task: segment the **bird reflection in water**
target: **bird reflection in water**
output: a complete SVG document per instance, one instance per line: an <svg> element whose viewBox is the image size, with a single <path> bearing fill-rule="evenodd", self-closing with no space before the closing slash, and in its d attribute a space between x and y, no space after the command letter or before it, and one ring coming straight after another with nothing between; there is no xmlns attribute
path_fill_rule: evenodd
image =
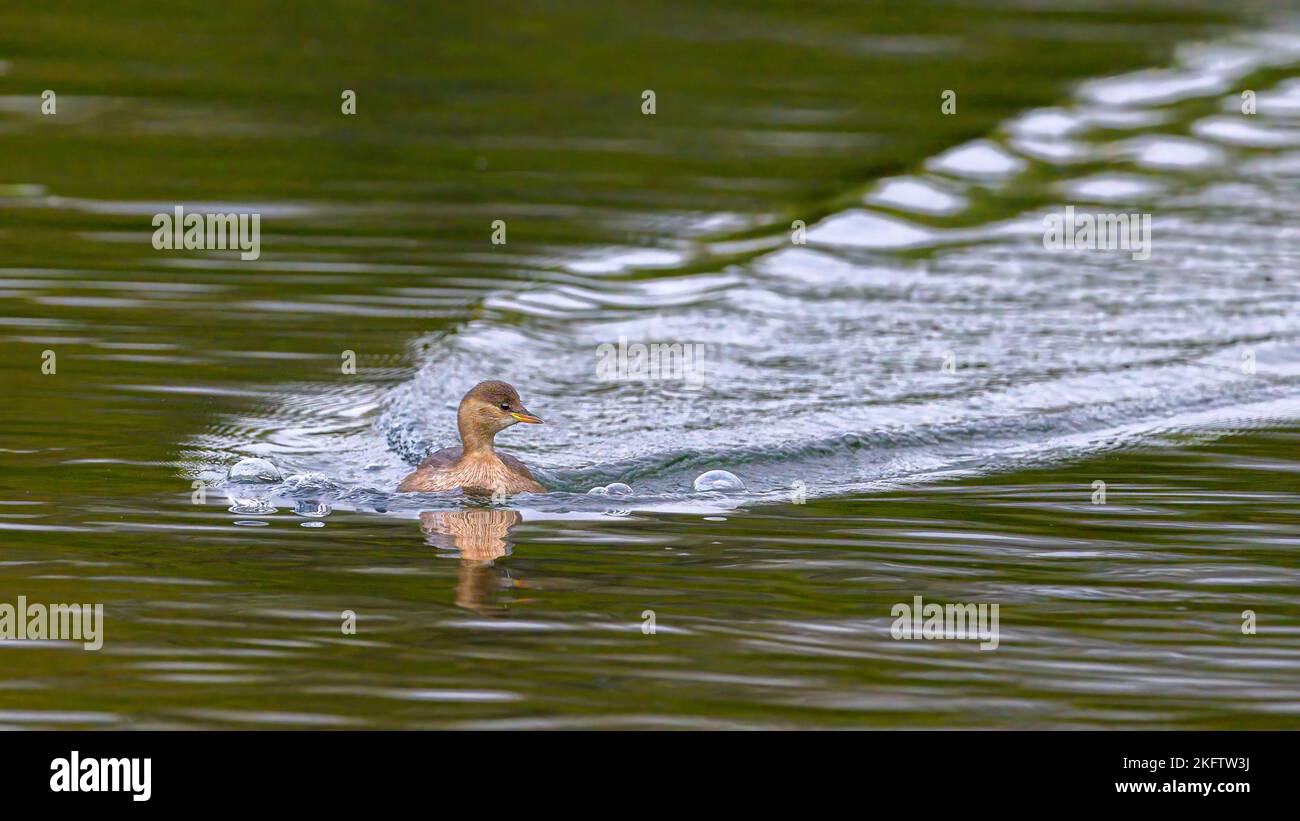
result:
<svg viewBox="0 0 1300 821"><path fill-rule="evenodd" d="M455 605L482 613L504 613L504 607L495 605L496 593L503 587L516 586L505 570L495 567L496 560L509 554L512 544L507 538L510 530L523 519L517 511L505 509L470 509L425 511L420 514L421 529L429 543L440 548L456 550L461 558L455 596Z"/></svg>

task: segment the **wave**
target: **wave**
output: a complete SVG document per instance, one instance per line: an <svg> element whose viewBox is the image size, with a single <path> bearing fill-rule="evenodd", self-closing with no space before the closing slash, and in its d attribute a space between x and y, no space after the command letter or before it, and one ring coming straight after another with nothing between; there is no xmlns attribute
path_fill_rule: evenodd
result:
<svg viewBox="0 0 1300 821"><path fill-rule="evenodd" d="M415 368L383 383L289 386L257 413L230 420L192 442L196 475L217 480L234 454L267 456L288 472L324 474L336 498L356 506L397 510L424 504L389 492L427 450L453 444L455 403L472 384L487 378L507 379L549 424L501 434L498 446L524 459L555 493L518 503L537 511L601 510L610 500L584 496L588 488L622 480L636 490L622 505L636 507L712 506L848 493L1076 458L1107 448L1150 442L1171 431L1300 417L1300 345L1295 275L1300 269L1300 78L1300 36L1274 32L1185 47L1173 66L1082 83L1068 103L1027 112L978 140L945 151L906 176L868 182L840 198L850 204L809 225L773 226L764 238L701 231L677 250L612 248L557 262L544 280L490 294L475 319L450 332L411 342ZM1079 212L1151 215L1150 259L1122 250L1056 250L1043 243L1045 219L1069 206ZM601 346L621 342L703 345L703 365L692 377L607 379L599 366ZM713 467L731 470L746 482L747 494L726 497L694 494L691 479ZM1251 91L1256 113L1242 114L1243 90Z"/></svg>

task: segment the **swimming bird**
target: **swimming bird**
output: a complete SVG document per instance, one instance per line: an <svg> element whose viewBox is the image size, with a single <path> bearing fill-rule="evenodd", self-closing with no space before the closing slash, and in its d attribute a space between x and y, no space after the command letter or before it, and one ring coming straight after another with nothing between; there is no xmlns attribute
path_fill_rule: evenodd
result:
<svg viewBox="0 0 1300 821"><path fill-rule="evenodd" d="M474 386L462 399L458 407L457 422L462 446L442 449L426 457L398 486L398 492L437 492L457 489L484 494L502 493L545 492L546 488L536 481L526 466L517 458L494 450L494 438L497 433L517 423L543 424L543 420L525 409L515 388L503 381L489 380Z"/></svg>

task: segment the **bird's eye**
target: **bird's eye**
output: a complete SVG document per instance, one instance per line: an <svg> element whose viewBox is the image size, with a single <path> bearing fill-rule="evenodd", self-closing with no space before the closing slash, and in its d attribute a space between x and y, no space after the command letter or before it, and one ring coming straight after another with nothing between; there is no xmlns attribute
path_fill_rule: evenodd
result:
<svg viewBox="0 0 1300 821"><path fill-rule="evenodd" d="M502 402L500 406L502 410L509 410L509 406L510 407L508 402Z"/></svg>

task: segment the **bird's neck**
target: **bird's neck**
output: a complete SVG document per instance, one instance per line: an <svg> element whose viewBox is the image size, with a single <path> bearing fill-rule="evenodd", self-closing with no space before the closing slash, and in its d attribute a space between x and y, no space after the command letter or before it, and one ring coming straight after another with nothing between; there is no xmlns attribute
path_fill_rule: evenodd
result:
<svg viewBox="0 0 1300 821"><path fill-rule="evenodd" d="M472 419L467 409L461 408L458 412L458 431L462 444L464 456L477 455L494 455L494 432L485 430Z"/></svg>

